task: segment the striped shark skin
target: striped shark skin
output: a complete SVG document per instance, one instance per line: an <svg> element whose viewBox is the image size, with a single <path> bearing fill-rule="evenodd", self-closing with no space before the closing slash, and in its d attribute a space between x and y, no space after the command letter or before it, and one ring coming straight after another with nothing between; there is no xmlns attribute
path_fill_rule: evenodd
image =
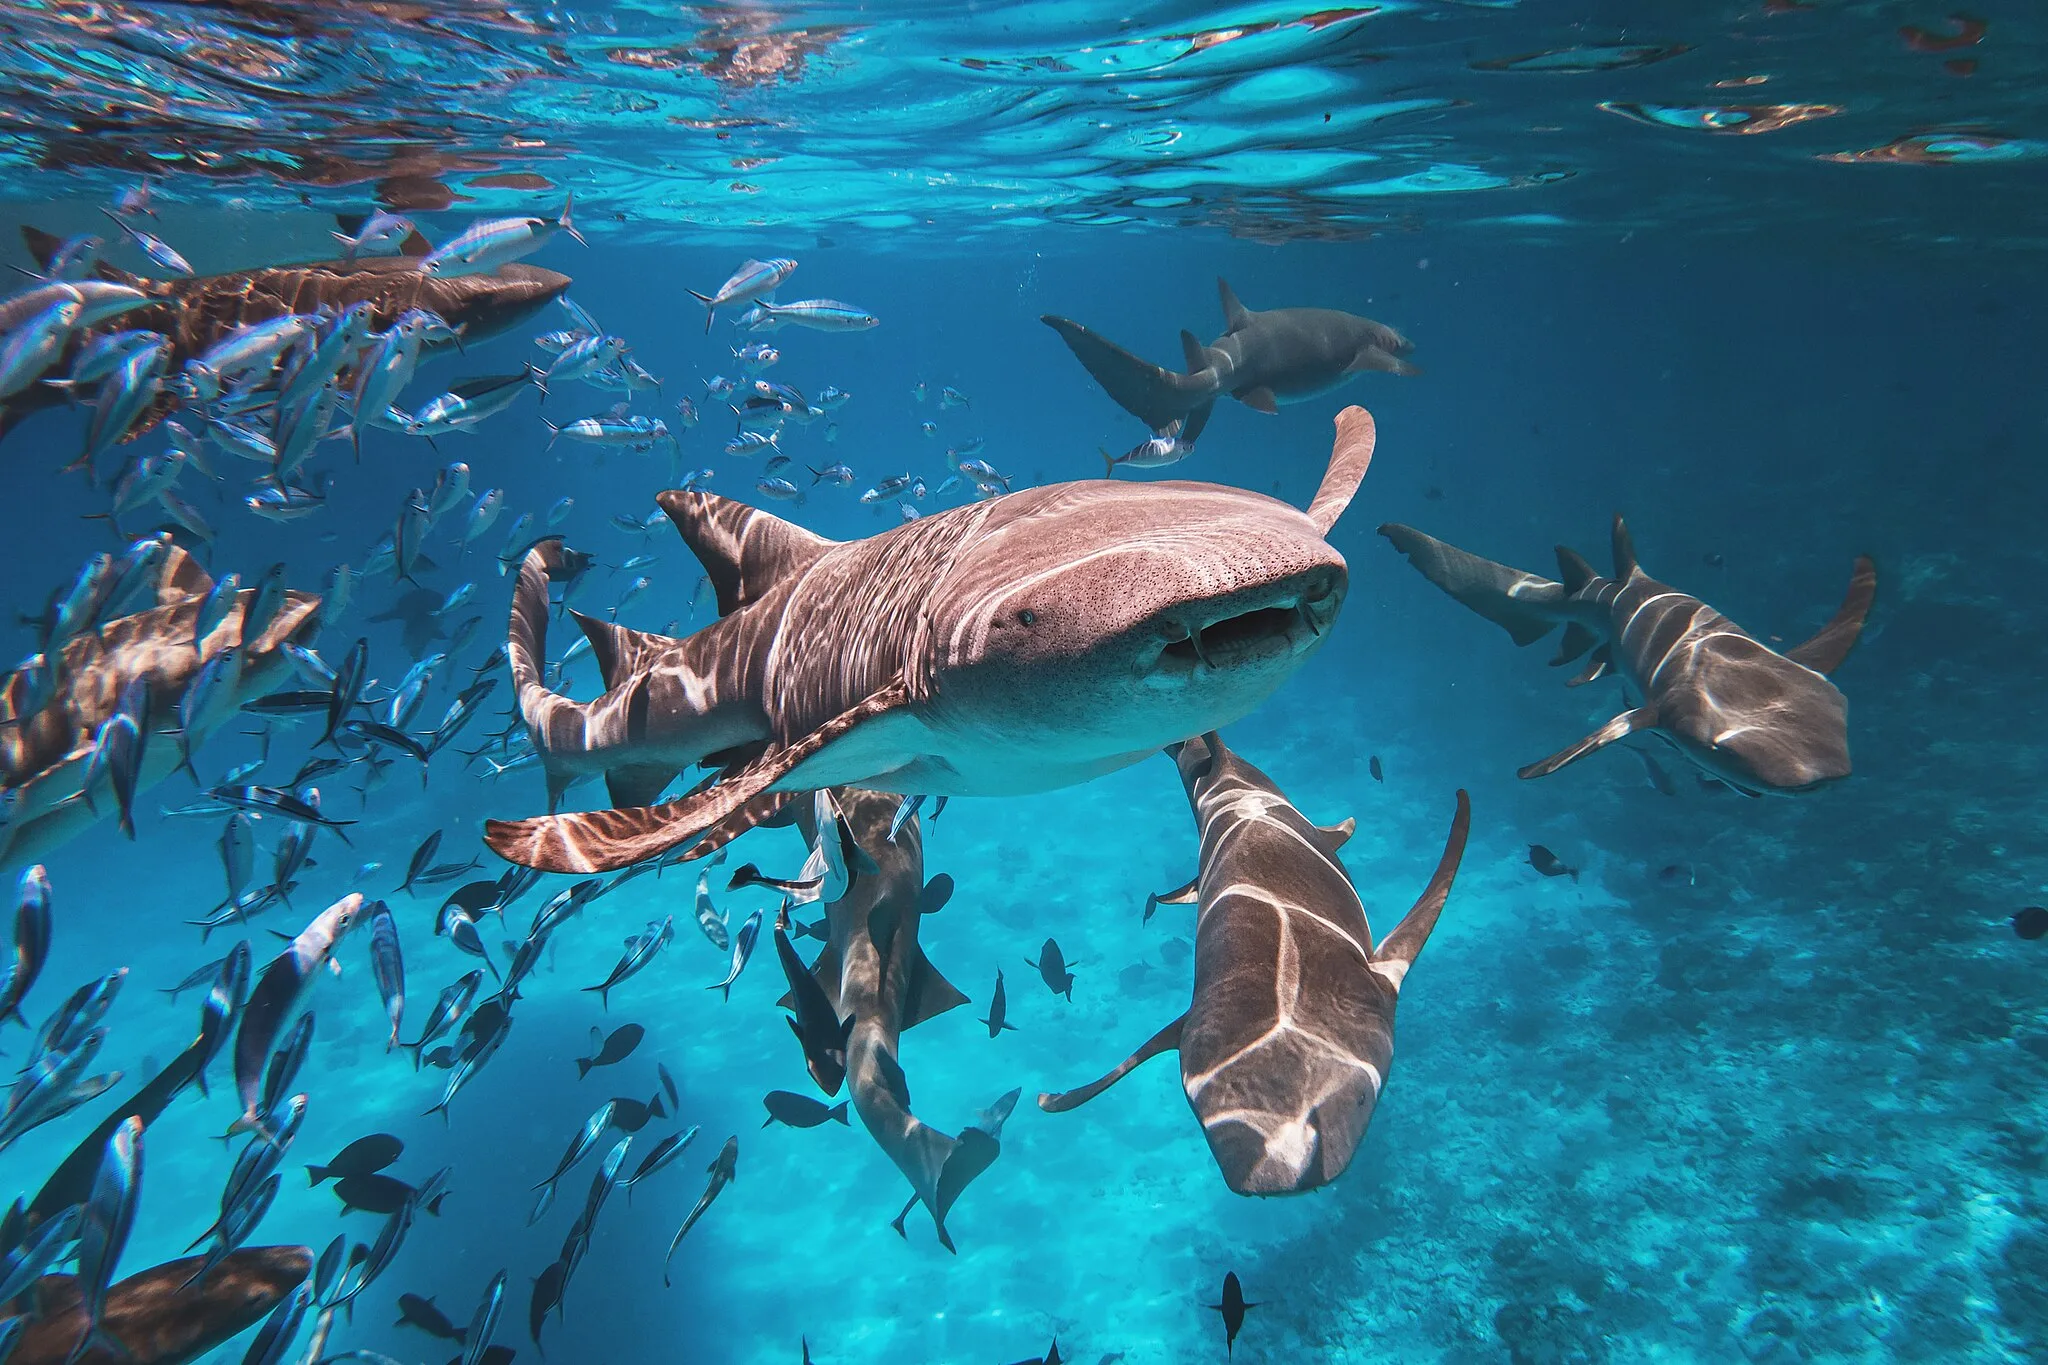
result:
<svg viewBox="0 0 2048 1365"><path fill-rule="evenodd" d="M1365 477L1376 437L1370 414L1356 407L1339 414L1331 461L1308 511L1244 490L1194 482L1060 484L1011 493L840 544L747 506L700 492L667 491L657 498L715 587L720 619L683 640L634 632L578 614L607 690L586 704L549 692L542 679L550 579L570 563L558 540L534 547L520 567L507 646L521 711L548 777L551 807L574 778L603 772L614 809L486 823L486 843L507 860L548 871L612 871L689 843L685 856L701 856L775 811L783 795L845 785L928 795L1008 795L1059 789L1132 764L1166 745L1238 719L1257 707L1322 644L1349 587L1346 563L1324 538ZM648 806L685 767L702 761L722 769L714 782L676 801Z"/></svg>
<svg viewBox="0 0 2048 1365"><path fill-rule="evenodd" d="M865 1128L913 1187L911 1207L921 1202L932 1215L938 1239L949 1251L955 1249L945 1218L965 1187L995 1160L1000 1123L967 1126L955 1138L925 1123L912 1113L909 1087L898 1058L901 1033L968 1001L926 958L918 941L921 918L943 909L954 887L950 876L925 880L921 822L914 815L891 840L888 834L901 801L895 794L849 788L831 790L846 829L874 866L858 870L844 895L826 905L828 942L811 968L839 1016L854 1020L846 1051L846 1081L852 1106ZM808 802L798 813L798 826L817 844L816 818Z"/></svg>
<svg viewBox="0 0 2048 1365"><path fill-rule="evenodd" d="M1782 654L1771 649L1704 602L1648 576L1641 568L1626 523L1617 515L1612 524L1613 577L1599 576L1579 554L1559 546L1560 583L1480 558L1400 524L1378 528L1424 577L1526 646L1563 624L1565 633L1552 667L1588 656L1588 664L1568 685L1578 686L1614 672L1622 681L1629 708L1572 746L1518 771L1524 780L1546 776L1606 746L1634 735L1653 737L1674 749L1705 775L1747 795L1789 795L1810 791L1850 775L1846 698L1827 676L1841 664L1859 637L1876 592L1876 566L1868 556L1857 557L1845 597L1834 618L1813 637Z"/></svg>
<svg viewBox="0 0 2048 1365"><path fill-rule="evenodd" d="M68 1273L41 1276L24 1299L36 1309L7 1365L186 1365L202 1358L258 1322L305 1280L312 1268L312 1251L302 1246L264 1246L234 1250L197 1286L187 1286L204 1259L194 1256L166 1262L123 1279L110 1288L99 1324L106 1342L80 1343L87 1322L79 1280ZM0 1310L0 1330L12 1321Z"/></svg>
<svg viewBox="0 0 2048 1365"><path fill-rule="evenodd" d="M95 815L81 794L98 727L113 714L128 683L147 678L151 732L137 792L165 779L176 767L179 747L165 733L178 725L180 699L205 664L230 647L239 651L231 696L223 697L217 726L245 703L275 691L291 678L295 669L285 644L309 644L320 627L320 596L291 590L259 638L244 643L240 625L258 590L244 587L224 618L195 649L194 631L213 580L181 547L170 546L160 573L156 605L81 633L63 645L61 681L54 697L32 716L18 714L31 689L18 671L0 678L0 787L13 803L9 820L0 830L0 874L13 874L113 812L107 801Z"/></svg>
<svg viewBox="0 0 2048 1365"><path fill-rule="evenodd" d="M448 278L419 272L414 258L397 256L336 260L162 280L144 279L102 263L96 278L137 288L158 301L83 333L74 341L74 354L100 332L126 328L161 332L172 341L169 369L173 373L240 327L295 313L340 312L361 301L372 304L371 325L382 330L412 307L433 311L460 333L464 345L505 333L522 324L570 288L569 276L516 262L486 274ZM39 384L0 404L0 438L31 411L66 401L59 390ZM0 332L35 313L63 289L54 284L25 290L0 305ZM57 244L51 235L23 227L29 252L41 264ZM137 421L133 435L147 430L171 409L169 396L159 400ZM434 340L426 347L430 353L453 343Z"/></svg>
<svg viewBox="0 0 2048 1365"><path fill-rule="evenodd" d="M1199 876L1188 886L1157 901L1198 904L1193 999L1189 1009L1101 1079L1069 1092L1039 1095L1041 1110L1064 1113L1094 1098L1146 1060L1170 1049L1179 1051L1182 1086L1229 1188L1240 1195L1307 1193L1343 1174L1364 1137L1392 1066L1395 1013L1408 972L1437 922L1461 861L1469 828L1469 798L1460 790L1447 844L1426 889L1399 924L1376 947L1359 894L1337 855L1355 822L1319 828L1299 812L1267 775L1235 754L1213 732L1172 749L1200 832Z"/></svg>

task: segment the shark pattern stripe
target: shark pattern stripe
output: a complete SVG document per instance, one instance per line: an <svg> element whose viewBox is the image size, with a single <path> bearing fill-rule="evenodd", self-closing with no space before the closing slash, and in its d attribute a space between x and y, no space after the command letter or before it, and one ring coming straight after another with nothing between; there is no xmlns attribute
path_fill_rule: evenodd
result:
<svg viewBox="0 0 2048 1365"><path fill-rule="evenodd" d="M767 795L846 785L931 795L1014 794L1056 789L1130 765L1162 747L1247 715L1321 645L1349 586L1345 563L1325 539L1368 470L1377 438L1371 415L1355 407L1340 414L1326 475L1307 513L1262 495L1211 484L1090 482L1033 488L917 520L864 540L835 543L753 508L700 492L668 491L657 498L715 586L721 618L683 640L635 632L579 615L607 690L587 704L549 692L542 679L550 581L571 566L559 541L535 546L520 568L507 647L522 712L549 778L550 809L577 775L604 772L614 809L486 823L486 842L509 861L554 871L610 871L689 843L700 856L772 807ZM686 767L702 761L726 770L712 785L660 806L647 804Z"/></svg>
<svg viewBox="0 0 2048 1365"><path fill-rule="evenodd" d="M1300 1193L1327 1185L1347 1168L1366 1132L1392 1063L1395 1012L1407 974L1440 915L1460 864L1469 829L1469 801L1461 790L1444 852L1422 896L1376 948L1362 903L1336 852L1351 835L1354 822L1319 828L1307 820L1264 773L1226 748L1213 732L1171 749L1195 815L1201 842L1200 873L1192 888L1158 900L1198 902L1193 1001L1186 1014L1161 1030L1106 1076L1076 1090L1039 1096L1041 1110L1064 1113L1099 1094L1152 1056L1178 1048L1183 1088L1229 1188L1246 1196Z"/></svg>
<svg viewBox="0 0 2048 1365"><path fill-rule="evenodd" d="M1575 552L1559 546L1560 583L1480 558L1401 524L1379 529L1428 580L1527 646L1562 624L1566 631L1552 666L1591 656L1569 685L1578 686L1617 671L1631 707L1578 742L1518 772L1525 779L1546 776L1603 747L1636 734L1651 735L1669 744L1707 775L1749 795L1799 793L1848 776L1847 701L1825 675L1839 666L1858 639L1877 590L1875 565L1867 555L1857 558L1845 599L1831 621L1809 640L1783 653L1775 652L1710 606L1643 573L1625 522L1617 515L1611 528L1615 575L1604 578Z"/></svg>

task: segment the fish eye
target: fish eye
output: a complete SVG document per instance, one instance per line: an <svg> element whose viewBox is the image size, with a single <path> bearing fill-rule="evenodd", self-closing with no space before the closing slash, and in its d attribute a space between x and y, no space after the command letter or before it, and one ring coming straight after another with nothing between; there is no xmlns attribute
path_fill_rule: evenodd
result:
<svg viewBox="0 0 2048 1365"><path fill-rule="evenodd" d="M1027 608L1020 610L1017 614L1017 619L1020 625L1027 627L1035 626L1037 619L1036 613L1032 610Z"/></svg>

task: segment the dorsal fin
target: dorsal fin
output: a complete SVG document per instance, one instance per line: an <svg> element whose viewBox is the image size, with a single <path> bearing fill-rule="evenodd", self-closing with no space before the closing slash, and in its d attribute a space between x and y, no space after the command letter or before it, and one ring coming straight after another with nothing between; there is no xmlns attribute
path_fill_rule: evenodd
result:
<svg viewBox="0 0 2048 1365"><path fill-rule="evenodd" d="M62 239L53 234L23 223L20 230L25 247L39 270L47 271L62 244Z"/></svg>
<svg viewBox="0 0 2048 1365"><path fill-rule="evenodd" d="M715 592L721 617L759 598L776 583L804 569L837 543L755 508L699 491L668 490L657 495L657 501L701 564Z"/></svg>
<svg viewBox="0 0 2048 1365"><path fill-rule="evenodd" d="M918 908L920 915L930 915L939 912L949 902L956 884L950 874L940 873L929 880L920 892Z"/></svg>
<svg viewBox="0 0 2048 1365"><path fill-rule="evenodd" d="M617 686L620 679L639 671L647 659L664 651L675 643L672 638L648 632L639 632L573 610L569 612L587 637L607 691Z"/></svg>
<svg viewBox="0 0 2048 1365"><path fill-rule="evenodd" d="M1355 832L1356 822L1355 817L1347 817L1342 821L1326 826L1314 826L1316 837L1315 841L1321 851L1333 858L1351 838Z"/></svg>
<svg viewBox="0 0 2048 1365"><path fill-rule="evenodd" d="M903 1013L899 1027L904 1031L968 1002L968 998L938 971L925 956L920 946L912 944L915 957L908 965L904 977Z"/></svg>
<svg viewBox="0 0 2048 1365"><path fill-rule="evenodd" d="M1242 304L1227 281L1219 277L1218 282L1219 295L1226 326L1226 333L1234 333L1249 325L1252 320L1251 314Z"/></svg>
<svg viewBox="0 0 2048 1365"><path fill-rule="evenodd" d="M61 1273L51 1273L39 1277L31 1287L34 1315L42 1320L62 1315L79 1306L83 1301L83 1294L75 1275Z"/></svg>
<svg viewBox="0 0 2048 1365"><path fill-rule="evenodd" d="M1335 420L1335 437L1329 463L1318 489L1307 511L1307 515L1325 536L1348 506L1369 469L1376 442L1376 425L1370 413L1361 407L1352 406L1340 411Z"/></svg>
<svg viewBox="0 0 2048 1365"><path fill-rule="evenodd" d="M1454 819L1447 842L1431 880L1410 911L1372 952L1372 968L1384 976L1398 992L1407 972L1432 931L1444 905L1461 862L1469 830L1470 811L1468 794L1462 789L1457 792Z"/></svg>
<svg viewBox="0 0 2048 1365"><path fill-rule="evenodd" d="M1612 531L1612 550L1616 580L1625 582L1640 571L1632 539L1622 516L1618 514L1614 517Z"/></svg>
<svg viewBox="0 0 2048 1365"><path fill-rule="evenodd" d="M1180 333L1187 374L1198 374L1210 367L1206 349L1192 333L1184 329Z"/></svg>
<svg viewBox="0 0 2048 1365"><path fill-rule="evenodd" d="M1568 593L1578 593L1598 575L1586 559L1568 547L1559 544L1555 551L1563 585Z"/></svg>
<svg viewBox="0 0 2048 1365"><path fill-rule="evenodd" d="M193 556L175 543L168 547L158 586L158 606L173 605L208 594L214 588L214 580Z"/></svg>
<svg viewBox="0 0 2048 1365"><path fill-rule="evenodd" d="M1599 643L1599 637L1585 625L1576 621L1568 623L1563 637L1556 653L1549 662L1549 667L1560 667L1580 657Z"/></svg>
<svg viewBox="0 0 2048 1365"><path fill-rule="evenodd" d="M1845 599L1834 617L1816 634L1785 654L1792 661L1826 675L1839 665L1857 641L1874 598L1876 583L1875 563L1869 556L1858 556Z"/></svg>

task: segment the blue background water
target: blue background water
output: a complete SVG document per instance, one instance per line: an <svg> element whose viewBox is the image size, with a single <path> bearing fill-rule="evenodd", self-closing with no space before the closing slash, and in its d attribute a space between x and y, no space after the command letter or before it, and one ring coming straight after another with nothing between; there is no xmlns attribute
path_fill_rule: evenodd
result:
<svg viewBox="0 0 2048 1365"><path fill-rule="evenodd" d="M880 329L851 337L784 332L776 379L851 390L837 444L793 430L797 459L937 477L945 444L980 433L989 459L1025 483L1087 477L1140 436L1035 317L1061 311L1163 361L1180 327L1213 334L1219 273L1255 308L1306 302L1361 310L1409 332L1422 378L1374 377L1271 418L1226 403L1182 474L1308 499L1342 401L1370 406L1381 431L1373 472L1332 540L1352 564L1352 592L1331 644L1231 740L1315 819L1359 818L1345 858L1383 932L1427 879L1460 785L1473 792L1474 841L1440 927L1404 994L1396 1068L1368 1140L1345 1179L1311 1198L1252 1202L1226 1192L1164 1062L1074 1115L1042 1116L1028 1096L1095 1076L1187 1004L1192 920L1138 921L1144 895L1192 874L1192 820L1162 760L1042 798L953 802L926 845L960 890L923 934L930 958L977 1002L912 1031L901 1049L919 1114L950 1131L1009 1086L1026 1090L999 1160L952 1216L956 1258L913 1216L907 1243L888 1229L905 1185L860 1128L759 1129L763 1091L804 1087L766 959L719 1002L723 959L691 930L603 1011L592 994L627 933L688 903L688 872L634 882L563 931L501 1054L441 1120L422 1118L444 1080L390 1056L360 937L316 996L318 1026L296 1166L376 1129L404 1136L403 1178L455 1163L454 1192L336 1340L421 1360L442 1349L388 1326L399 1290L431 1295L459 1322L499 1266L513 1276L502 1340L524 1351L526 1290L575 1217L589 1165L531 1230L529 1189L604 1097L650 1095L661 1059L683 1086L679 1118L704 1130L681 1164L608 1208L548 1345L558 1361L790 1362L804 1333L819 1363L1017 1360L1057 1332L1068 1359L1178 1363L1221 1350L1214 1286L1232 1268L1259 1302L1237 1347L1254 1360L2031 1359L2045 1351L2040 954L2005 924L2048 880L2039 813L2044 394L2040 275L2029 262L1828 252L1785 241L1528 244L1464 234L1266 248L1219 238L1051 230L947 254L762 237L755 249L801 257L800 284L879 311ZM1372 531L1393 519L1538 572L1561 541L1603 560L1606 518L1627 512L1647 567L1758 631L1796 641L1828 617L1859 551L1880 563L1879 610L1844 671L1857 775L1798 802L1652 792L1632 756L1610 753L1533 785L1512 775L1618 709L1608 687L1579 691L1421 582ZM57 946L32 1018L87 976L131 966L106 1057L135 1074L188 1039L196 1007L152 995L218 951L181 924L219 899L213 823L147 820L133 845L103 829L56 852ZM640 542L609 525L667 482L661 457L551 453L529 397L474 436L441 444L519 512L573 494L568 536L612 561L651 548L657 588L621 618L650 630L683 616L697 570L664 529ZM541 255L666 384L664 405L731 361L681 290L722 279L733 253L613 243L557 244ZM371 798L352 853L324 833L289 931L375 857L380 895L430 828L465 847L484 816L533 814L544 802L533 774L482 783L444 754L425 793L401 773ZM298 586L363 552L441 461L422 444L376 434L319 517L285 530L222 509L217 568L289 562ZM73 448L77 418L44 415L6 442L12 494L0 508L15 605L26 608L107 537L84 490L47 472ZM231 1155L214 1141L233 1105L218 1089L153 1125L130 1270L176 1254L208 1221ZM430 934L433 893L399 900L412 1022L470 964ZM292 1177L260 1236L310 1243L375 1227ZM725 1134L740 1134L739 1177L676 1254L677 1288L661 1289L660 1256ZM31 1189L92 1122L92 1106L0 1155L5 1186ZM651 1038L624 1066L575 1080L588 1028L635 1020ZM395 632L361 623L391 592L368 582L326 649L367 633L380 677L403 669ZM871 534L889 519L828 488L792 515L828 535ZM1049 996L1022 963L1048 934L1083 962L1072 1004ZM412 396L524 358L512 337L430 366ZM740 497L753 477L708 421L682 448ZM486 649L510 589L474 553L429 583L478 577ZM976 1019L1000 967L1019 1029L991 1042ZM793 866L795 835L760 832L733 859ZM1535 841L1585 869L1581 881L1541 879L1523 860ZM964 412L911 401L918 380L973 396ZM253 748L225 737L206 751L209 775ZM566 415L605 405L582 393L551 399ZM245 260L225 239L201 269ZM730 895L735 924L767 896Z"/></svg>

